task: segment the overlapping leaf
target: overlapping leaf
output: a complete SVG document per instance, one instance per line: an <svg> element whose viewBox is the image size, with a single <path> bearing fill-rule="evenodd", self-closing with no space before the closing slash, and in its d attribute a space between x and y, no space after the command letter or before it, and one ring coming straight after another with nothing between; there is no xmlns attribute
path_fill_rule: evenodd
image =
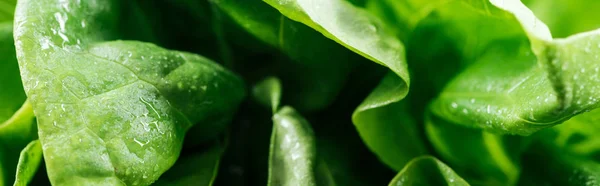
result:
<svg viewBox="0 0 600 186"><path fill-rule="evenodd" d="M529 139L518 136L501 135L492 133L479 129L468 128L463 126L445 121L431 114L427 114L425 125L427 136L434 148L438 153L440 158L444 160L468 181L473 184L480 185L516 185L521 171L520 162L520 156L529 143Z"/></svg>
<svg viewBox="0 0 600 186"><path fill-rule="evenodd" d="M392 186L415 185L437 185L460 186L468 186L469 184L463 179L458 175L449 167L442 162L435 158L430 156L421 156L411 160L398 174L391 182L389 185Z"/></svg>
<svg viewBox="0 0 600 186"><path fill-rule="evenodd" d="M312 111L323 109L334 101L344 84L349 73L363 58L333 41L329 40L320 33L307 26L292 20L281 14L264 2L258 1L226 0L216 0L212 2L240 27L250 34L246 36L232 31L228 36L233 38L233 42L244 46L246 50L256 53L282 53L278 54L270 54L270 57L261 57L260 61L251 60L243 61L236 65L245 66L252 71L265 71L260 79L264 78L264 74L269 75L277 75L283 83L293 85L288 88L288 94L282 98L298 109ZM254 37L270 46L265 47L258 42L246 37ZM277 50L269 50L271 46Z"/></svg>
<svg viewBox="0 0 600 186"><path fill-rule="evenodd" d="M19 71L19 67L17 62L12 34L12 20L15 1L0 1L0 91L0 185L11 185L15 180L15 175L19 158L19 153L29 142L37 138L34 115L30 105L26 98L20 78ZM37 166L31 168L35 169Z"/></svg>
<svg viewBox="0 0 600 186"><path fill-rule="evenodd" d="M536 131L562 122L571 117L594 108L598 107L597 82L599 73L595 70L600 66L595 53L599 51L597 39L597 31L591 31L571 36L565 39L553 39L548 28L543 22L536 18L532 12L519 1L492 1L481 3L472 3L472 7L482 12L480 16L501 17L498 22L519 23L522 30L522 37L527 36L527 40L518 39L513 42L502 42L491 44L491 49L474 60L475 64L463 72L450 83L434 103L433 112L442 117L460 124L492 130L499 132L526 135Z"/></svg>
<svg viewBox="0 0 600 186"><path fill-rule="evenodd" d="M59 185L101 184L128 185L147 185L153 182L174 163L179 154L185 132L195 123L207 129L223 128L224 120L231 116L244 95L242 83L239 78L208 59L193 54L167 50L152 44L133 41L109 41L122 37L118 30L127 23L119 22L119 4L115 1L83 1L79 2L39 1L24 1L18 3L15 19L15 39L23 83L27 94L37 115L40 138L51 183ZM197 134L201 136L214 134Z"/></svg>
<svg viewBox="0 0 600 186"><path fill-rule="evenodd" d="M42 159L42 149L39 140L34 140L26 146L20 154L19 161L17 168L15 181L14 186L24 186L28 185L35 175L38 168Z"/></svg>

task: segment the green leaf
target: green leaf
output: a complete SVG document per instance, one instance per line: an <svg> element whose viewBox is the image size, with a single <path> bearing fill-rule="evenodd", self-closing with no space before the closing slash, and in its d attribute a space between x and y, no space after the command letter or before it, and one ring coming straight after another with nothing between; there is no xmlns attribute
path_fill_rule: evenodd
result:
<svg viewBox="0 0 600 186"><path fill-rule="evenodd" d="M524 135L528 135L540 129L555 125L563 122L569 118L599 106L597 90L599 81L596 70L600 68L595 52L600 51L597 31L592 31L571 36L565 39L553 39L547 26L534 16L532 12L519 1L499 1L493 0L489 2L471 3L472 7L482 11L481 16L486 16L500 18L496 23L503 24L507 22L520 24L523 34L515 35L515 39L505 39L501 42L490 44L490 48L482 55L472 59L476 64L471 66L452 81L440 95L434 103L433 112L447 120L468 126L488 129L498 132Z"/></svg>
<svg viewBox="0 0 600 186"><path fill-rule="evenodd" d="M37 1L19 1L15 19L15 39L23 83L37 116L40 138L50 180L54 185L86 185L90 184L147 185L153 182L174 163L180 152L185 132L195 124L205 130L196 136L213 136L222 129L244 96L242 81L235 75L209 60L194 54L169 50L147 43L132 41L110 41L121 38L120 27L128 24L119 22L119 4L115 1L86 1L60 4L53 0Z"/></svg>
<svg viewBox="0 0 600 186"><path fill-rule="evenodd" d="M153 185L190 185L188 186L197 185L205 185L209 186L213 185L215 178L216 178L223 149L224 148L216 144L201 152L190 153L179 158L173 167L172 167L159 178Z"/></svg>
<svg viewBox="0 0 600 186"><path fill-rule="evenodd" d="M522 2L534 12L536 16L546 24L551 29L553 37L563 38L573 34L593 30L600 28L600 22L595 19L589 19L592 17L596 17L600 14L596 11L582 11L580 10L593 9L600 7L600 2L592 0L579 1L559 0L546 1L542 0L523 0Z"/></svg>
<svg viewBox="0 0 600 186"><path fill-rule="evenodd" d="M405 58L403 44L388 31L381 21L364 10L353 5L346 1L340 0L317 1L313 0L300 0L288 1L266 0L264 1L276 8L284 15L291 19L302 23L318 31L327 37L337 42L351 50L375 62L387 67L395 73L409 86L409 78Z"/></svg>
<svg viewBox="0 0 600 186"><path fill-rule="evenodd" d="M23 90L23 86L20 79L19 68L16 58L14 44L12 34L12 21L4 22L0 22L0 81L3 83L0 83L0 105L0 122L8 120L22 105L26 98L25 92Z"/></svg>
<svg viewBox="0 0 600 186"><path fill-rule="evenodd" d="M308 186L317 185L335 185L330 173L327 169L325 162L318 158L316 151L316 141L312 130L309 123L293 109L290 107L284 107L273 116L273 129L271 138L271 142L269 158L269 174L268 185L304 185Z"/></svg>
<svg viewBox="0 0 600 186"><path fill-rule="evenodd" d="M497 132L523 134L529 134L540 129L551 126L549 123L538 123L533 119L542 119L554 113L552 107L548 108L550 103L556 104L557 100L544 71L536 64L534 55L532 55L525 41L514 40L510 41L497 42L495 46L490 47L474 64L470 66L451 81L432 104L432 112L438 116L455 123L473 127L483 128Z"/></svg>
<svg viewBox="0 0 600 186"><path fill-rule="evenodd" d="M281 83L279 79L274 77L268 77L260 82L254 86L253 90L253 94L256 100L264 106L272 108L272 113L276 113L279 107L280 99L281 101L282 90Z"/></svg>
<svg viewBox="0 0 600 186"><path fill-rule="evenodd" d="M265 75L278 77L286 85L293 85L286 88L286 93L282 101L288 102L297 109L310 111L321 110L333 102L346 82L347 77L357 64L365 59L324 36L320 33L305 25L289 19L267 4L260 1L232 0L216 0L212 2L218 7L242 29L251 35L247 36L235 32L229 35L233 42L246 47L242 50L248 50L253 52L248 58L256 57L256 53L266 53L269 57L260 57L261 60L240 60L235 67L246 67L239 70L249 73L263 72L258 80L265 78ZM255 37L260 42L250 41L247 37ZM240 55L238 51L235 55ZM263 46L266 43L268 47Z"/></svg>
<svg viewBox="0 0 600 186"><path fill-rule="evenodd" d="M35 140L30 143L21 151L19 161L17 168L16 178L15 181L14 186L24 186L28 185L33 178L39 166L42 159L42 149L39 140Z"/></svg>
<svg viewBox="0 0 600 186"><path fill-rule="evenodd" d="M3 0L1 1L0 2L0 23L7 21L12 21L14 16L14 11L16 3L16 0Z"/></svg>
<svg viewBox="0 0 600 186"><path fill-rule="evenodd" d="M353 122L362 138L369 148L386 164L396 170L400 170L409 161L413 158L427 153L422 139L419 134L418 126L408 111L408 106L406 101L399 102L405 97L407 91L406 86L394 73L388 73L374 91L357 108L352 116Z"/></svg>
<svg viewBox="0 0 600 186"><path fill-rule="evenodd" d="M431 0L427 1L421 0L408 0L404 1L388 0L368 0L366 3L366 9L381 19L385 23L388 25L394 25L390 27L396 35L404 41L411 37L412 33L419 23L421 21L437 8L444 5L453 3L448 1L438 0Z"/></svg>
<svg viewBox="0 0 600 186"><path fill-rule="evenodd" d="M427 136L433 147L439 155L441 159L445 160L451 166L470 183L478 185L515 185L519 177L521 171L519 158L524 148L527 147L529 140L523 137L495 134L479 129L469 128L440 119L431 114L427 114L425 120L425 128Z"/></svg>
<svg viewBox="0 0 600 186"><path fill-rule="evenodd" d="M343 100L338 100L331 109L319 114L320 117L311 117L311 123L314 128L317 140L317 155L325 161L328 169L335 181L336 185L351 186L378 185L386 185L389 181L397 172L392 170L377 158L364 143L348 115L355 108L344 106L348 102ZM359 102L362 96L357 96L359 99L352 102Z"/></svg>
<svg viewBox="0 0 600 186"><path fill-rule="evenodd" d="M15 179L15 173L17 169L17 163L19 160L19 152L26 146L28 142L37 138L37 134L35 118L33 114L33 111L29 102L25 102L22 108L17 111L9 120L0 123L0 185L10 185Z"/></svg>
<svg viewBox="0 0 600 186"><path fill-rule="evenodd" d="M452 170L452 169L439 160L434 157L428 156L421 156L411 160L398 174L389 184L391 186L414 185L437 185L460 186L468 186L469 184Z"/></svg>
<svg viewBox="0 0 600 186"><path fill-rule="evenodd" d="M357 109L353 117L354 123L369 147L377 153L382 160L394 168L399 169L411 158L424 152L423 148L419 142L412 144L407 141L420 141L412 134L415 128L411 122L401 119L402 125L390 121L395 119L383 119L373 122L373 118L397 111L386 107L399 107L391 105L403 99L408 92L409 77L406 65L403 44L395 37L389 31L381 21L364 10L353 5L348 2L339 0L319 1L302 0L285 2L266 0L270 5L276 8L284 15L291 19L302 23L318 31L327 37L370 60L389 68L394 74L387 75L379 86ZM395 139L395 134L389 134L401 131L406 131L407 137L399 140ZM373 137L375 136L387 136L386 140ZM382 149L399 149L392 152L387 152ZM373 124L382 127L372 127ZM410 150L412 153L403 153ZM366 130L368 128L376 131Z"/></svg>
<svg viewBox="0 0 600 186"><path fill-rule="evenodd" d="M35 119L31 106L26 99L19 73L19 67L16 59L13 39L12 34L12 21L0 20L0 83L0 108L0 185L9 185L14 183L17 164L19 157L19 153L29 142L37 137L37 133ZM2 9L7 7L1 3L7 3L11 4L11 15L9 20L12 20L12 10L14 7L14 2L0 2L0 18L2 15Z"/></svg>

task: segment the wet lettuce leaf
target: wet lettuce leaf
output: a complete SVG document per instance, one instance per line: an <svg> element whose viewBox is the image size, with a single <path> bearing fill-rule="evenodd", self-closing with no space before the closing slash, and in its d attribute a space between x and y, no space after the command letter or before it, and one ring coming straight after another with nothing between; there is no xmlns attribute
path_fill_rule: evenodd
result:
<svg viewBox="0 0 600 186"><path fill-rule="evenodd" d="M393 176L391 171L378 161L376 157L371 153L362 142L355 129L351 124L349 116L354 106L350 107L345 106L348 102L347 98L339 98L331 108L336 108L317 114L323 116L310 116L311 122L309 125L307 118L300 116L298 112L294 111L295 114L288 114L285 120L292 121L303 121L307 127L314 128L314 134L310 134L304 135L309 142L297 144L316 148L314 153L303 153L306 155L316 156L317 166L316 170L312 169L313 173L305 173L307 172L296 168L293 173L302 175L307 174L311 175L315 174L317 178L317 182L328 182L324 185L336 183L334 185L382 185ZM269 107L280 104L277 100L281 95L282 87L278 78L273 77L269 77L260 82L253 88L254 98L258 102L264 107ZM270 173L282 181L284 176L276 173ZM259 163L261 158L258 156L251 161ZM264 183L258 182L249 182L250 185L259 185ZM360 100L354 100L351 105L356 105L360 103ZM251 137L247 140L256 140L260 135L254 135L257 137ZM289 167L297 167L292 163L284 163ZM367 169L374 171L367 173L361 171ZM259 173L255 173L247 176L254 177ZM263 147L254 147L251 149L263 149ZM362 164L356 164L352 162L362 161ZM367 94L369 90L365 90L363 94ZM279 131L281 136L281 130L272 129L275 131ZM275 143L274 138L272 138L271 143ZM356 95L359 98L363 96ZM255 123L251 125L256 125L259 123ZM291 132L286 135L292 135ZM323 179L331 181L322 181ZM266 166L263 170L267 170ZM258 170L261 169L259 165Z"/></svg>
<svg viewBox="0 0 600 186"><path fill-rule="evenodd" d="M0 0L0 174L0 185L224 185L383 185L392 180L388 185L599 185L600 143L596 136L598 118L600 74L597 10L600 4L594 1L544 0L262 0L210 0L94 1L26 0L13 0ZM244 82L254 86L249 92L254 99L245 99ZM220 143L223 136L232 142Z"/></svg>
<svg viewBox="0 0 600 186"><path fill-rule="evenodd" d="M354 122L369 146L379 154L381 158L395 168L400 169L410 159L425 152L419 136L415 136L415 127L411 120L401 116L372 121L373 117L382 116L395 110L386 107L403 99L408 91L409 78L404 55L404 49L402 43L389 32L388 28L375 17L361 8L344 1L327 1L318 6L311 1L295 1L288 4L277 1L265 1L282 13L278 22L277 18L280 14L257 2L251 1L240 2L221 0L215 3L247 30L260 39L278 48L292 58L300 62L313 64L318 61L323 61L317 65L326 72L321 73L329 76L313 81L307 78L304 82L326 88L338 87L342 84L331 81L337 81L330 76L337 76L339 67L352 66L352 61L345 60L348 49L364 57L389 68L391 71L381 83L383 87L375 90L367 100L355 111ZM388 142L378 144L382 141L389 141L394 139L384 139L380 140L375 136L387 136L391 138L395 135L379 134L383 132L403 132L401 139L395 141L405 141L404 143ZM300 92L307 92L306 88L300 88L297 92L294 87L304 87L302 83L287 83L284 78L283 83L295 85L290 88L291 95ZM320 34L348 48L339 50L338 47L328 47L332 44ZM405 154L397 151L388 153L386 149L401 149L407 148L415 151ZM322 93L320 98L312 99L308 97L300 99L304 102L317 101L324 98ZM294 101L291 105L303 107L304 103L298 103ZM312 77L303 74L301 79ZM396 124L391 121L399 121L403 124ZM417 143L407 143L410 141L417 141ZM405 107L397 105L389 107ZM383 126L374 128L372 125ZM397 155L404 157L396 159ZM330 69L329 65L336 68ZM338 11L331 12L322 10Z"/></svg>
<svg viewBox="0 0 600 186"><path fill-rule="evenodd" d="M210 60L191 53L168 50L149 43L134 41L121 41L123 27L128 24L119 21L122 4L118 1L83 1L79 2L39 1L18 1L15 19L15 40L22 78L25 90L37 115L40 140L50 181L56 185L105 184L124 185L147 185L155 181L158 177L175 163L181 149L184 135L192 125L202 126L211 132L231 116L244 96L242 81L235 75ZM200 133L199 136L212 135Z"/></svg>
<svg viewBox="0 0 600 186"><path fill-rule="evenodd" d="M385 18L386 23L404 25L396 28L396 33L405 41L422 32L414 32L421 24L441 25L438 32L449 32L448 37L455 41L459 63L468 69L460 73L446 87L434 102L433 112L448 120L464 125L504 133L527 135L541 129L561 123L578 114L598 107L594 93L595 79L594 40L595 31L580 33L596 28L594 20L586 19L582 22L564 21L570 16L584 17L592 13L582 13L578 8L582 3L572 3L574 6L565 6L559 1L525 1L544 20L550 21L552 30L560 37L573 36L563 39L553 39L551 31L540 19L536 18L531 10L519 1L419 1L368 1L367 6L370 12ZM558 10L563 13L560 17L547 10ZM500 50L506 48L506 52L496 51L492 52L488 50ZM595 6L594 2L584 6ZM592 81L581 81L581 79L591 79ZM561 30L563 27L572 31ZM481 25L476 28L471 25Z"/></svg>
<svg viewBox="0 0 600 186"><path fill-rule="evenodd" d="M316 139L313 131L308 121L292 108L287 105L278 110L279 99L282 93L282 88L279 80L274 77L270 77L256 84L253 94L257 101L267 107L272 107L273 113L273 128L271 132L271 136L269 150L268 173L268 178L267 185L271 186L278 185L335 185L329 171L323 161L317 155Z"/></svg>
<svg viewBox="0 0 600 186"><path fill-rule="evenodd" d="M395 169L399 169L410 159L425 152L423 145L419 143L420 139L416 134L415 127L410 118L400 116L382 117L392 112L402 113L391 107L404 107L398 103L407 95L410 80L405 59L404 46L379 19L363 9L347 2L339 0L325 1L300 0L296 1L267 1L270 5L278 9L282 14L291 19L302 23L312 28L338 43L372 61L388 68L391 72L382 81L379 85L356 110L353 116L353 121L361 135L368 145L382 160ZM405 135L393 135L394 131ZM380 120L374 119L382 116ZM384 137L382 139L375 136Z"/></svg>
<svg viewBox="0 0 600 186"><path fill-rule="evenodd" d="M391 186L414 185L438 185L461 186L468 186L469 184L452 170L452 169L442 162L434 157L430 156L421 156L411 160L398 174L389 184Z"/></svg>
<svg viewBox="0 0 600 186"><path fill-rule="evenodd" d="M532 11L519 1L512 0L471 3L471 7L477 10L481 10L481 16L487 16L498 19L498 23L509 23L514 26L518 22L518 28L522 28L522 33L517 35L515 42L502 42L491 44L490 49L479 57L474 59L475 63L459 75L451 82L434 102L432 111L441 117L466 126L482 128L504 133L528 135L534 132L563 122L576 115L598 107L598 101L596 93L597 79L595 70L598 65L592 50L596 50L596 31L581 33L562 39L553 39L550 29L540 20L535 17ZM476 76L481 78L472 78Z"/></svg>
<svg viewBox="0 0 600 186"><path fill-rule="evenodd" d="M325 163L317 155L316 140L309 123L294 110L290 107L282 107L273 117L273 127L269 159L269 178L268 185L272 186L277 185L335 185L334 181Z"/></svg>
<svg viewBox="0 0 600 186"><path fill-rule="evenodd" d="M407 88L409 79L404 53L404 46L398 39L391 35L385 26L381 23L379 19L371 15L363 9L356 7L347 1L339 0L320 1L308 0L281 1L273 0L264 0L269 4L279 10L282 14L291 19L302 23L318 31L327 37L355 52L377 63L387 67L406 83Z"/></svg>
<svg viewBox="0 0 600 186"><path fill-rule="evenodd" d="M11 185L15 180L15 176L19 159L19 152L31 141L37 138L37 134L35 119L30 103L26 100L26 96L22 84L19 72L19 68L16 57L13 39L12 25L13 13L16 1L1 1L0 6L0 91L0 185ZM36 167L30 167L35 170Z"/></svg>
<svg viewBox="0 0 600 186"><path fill-rule="evenodd" d="M362 138L372 151L376 153L379 158L389 166L396 170L400 170L409 161L413 158L427 153L423 139L420 135L417 124L412 115L410 115L408 102L402 100L407 91L405 84L392 73L388 73L375 89L358 107L354 112L352 118L355 125Z"/></svg>

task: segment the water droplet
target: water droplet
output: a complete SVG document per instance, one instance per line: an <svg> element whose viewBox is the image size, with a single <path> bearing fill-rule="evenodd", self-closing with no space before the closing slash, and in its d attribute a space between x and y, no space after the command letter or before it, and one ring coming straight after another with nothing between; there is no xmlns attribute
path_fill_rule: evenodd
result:
<svg viewBox="0 0 600 186"><path fill-rule="evenodd" d="M161 116L154 106L150 103L146 101L143 97L140 97L140 101L146 105L146 106L150 107L151 110L157 115L158 119L161 119Z"/></svg>
<svg viewBox="0 0 600 186"><path fill-rule="evenodd" d="M149 124L143 121L141 121L143 129L147 132L151 131L150 130Z"/></svg>
<svg viewBox="0 0 600 186"><path fill-rule="evenodd" d="M141 146L142 147L148 144L150 142L148 141L144 143L143 143L139 141L135 138L133 138L134 142L135 142Z"/></svg>
<svg viewBox="0 0 600 186"><path fill-rule="evenodd" d="M457 108L458 107L457 103L453 102L451 104L452 108Z"/></svg>
<svg viewBox="0 0 600 186"><path fill-rule="evenodd" d="M369 30L372 32L377 32L378 29L377 28L375 25L368 25Z"/></svg>
<svg viewBox="0 0 600 186"><path fill-rule="evenodd" d="M57 34L62 38L64 42L69 42L69 39L64 33L60 32Z"/></svg>
<svg viewBox="0 0 600 186"><path fill-rule="evenodd" d="M65 26L67 21L68 21L68 16L64 15L59 12L57 12L54 14L55 18L59 24L59 25L61 32L65 32L66 30Z"/></svg>
<svg viewBox="0 0 600 186"><path fill-rule="evenodd" d="M473 98L471 99L470 100L471 103L475 103L475 99Z"/></svg>
<svg viewBox="0 0 600 186"><path fill-rule="evenodd" d="M43 38L45 39L42 39L40 43L42 50L44 50L49 49L52 44L49 39Z"/></svg>

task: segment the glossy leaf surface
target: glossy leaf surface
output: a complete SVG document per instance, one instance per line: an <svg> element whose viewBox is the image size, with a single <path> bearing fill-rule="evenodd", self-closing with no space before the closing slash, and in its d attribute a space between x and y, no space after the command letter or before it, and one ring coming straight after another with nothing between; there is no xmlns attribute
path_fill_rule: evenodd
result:
<svg viewBox="0 0 600 186"><path fill-rule="evenodd" d="M415 121L408 111L409 109L406 101L401 101L407 93L406 85L391 73L388 73L377 87L358 107L354 112L352 118L357 130L369 148L378 155L380 159L395 170L399 170L411 159L427 152L422 139L418 131L417 125Z"/></svg>
<svg viewBox="0 0 600 186"><path fill-rule="evenodd" d="M391 186L414 185L437 185L460 186L468 186L469 184L463 179L458 175L449 167L442 162L435 158L430 156L422 156L413 159L407 164L389 184Z"/></svg>
<svg viewBox="0 0 600 186"><path fill-rule="evenodd" d="M316 151L316 141L312 130L309 123L293 109L290 107L284 107L273 116L273 127L270 150L269 160L269 178L268 185L326 185L334 185L332 178L325 165L318 157Z"/></svg>
<svg viewBox="0 0 600 186"><path fill-rule="evenodd" d="M36 113L44 113L37 115L39 132L49 177L53 184L62 185L98 184L131 185L147 185L153 182L174 163L178 156L185 132L194 124L206 126L207 130L217 127L211 125L230 116L244 95L242 83L239 78L208 59L189 53L168 50L149 43L133 41L109 41L120 38L119 29L123 24L119 22L119 1L88 1L63 3L49 0L45 1L19 1L16 12L15 37L19 62L26 92Z"/></svg>
<svg viewBox="0 0 600 186"><path fill-rule="evenodd" d="M499 42L491 44L490 49L479 57L473 59L477 65L471 66L452 81L440 95L434 103L433 112L446 119L464 125L492 130L497 132L527 135L540 129L558 124L580 113L597 107L598 101L596 76L599 74L594 70L599 64L592 51L596 51L596 31L575 35L565 39L553 39L548 28L524 5L518 1L491 1L480 3L471 3L473 8L488 11L481 16L492 16L499 18L498 23L518 23L522 30L521 36L516 35L516 39L512 42ZM476 76L486 78L472 78Z"/></svg>
<svg viewBox="0 0 600 186"><path fill-rule="evenodd" d="M19 68L16 57L13 39L12 24L13 14L16 2L12 1L0 1L0 185L11 185L15 180L15 173L19 156L19 152L32 140L37 138L34 115L30 105L26 98L19 72Z"/></svg>

